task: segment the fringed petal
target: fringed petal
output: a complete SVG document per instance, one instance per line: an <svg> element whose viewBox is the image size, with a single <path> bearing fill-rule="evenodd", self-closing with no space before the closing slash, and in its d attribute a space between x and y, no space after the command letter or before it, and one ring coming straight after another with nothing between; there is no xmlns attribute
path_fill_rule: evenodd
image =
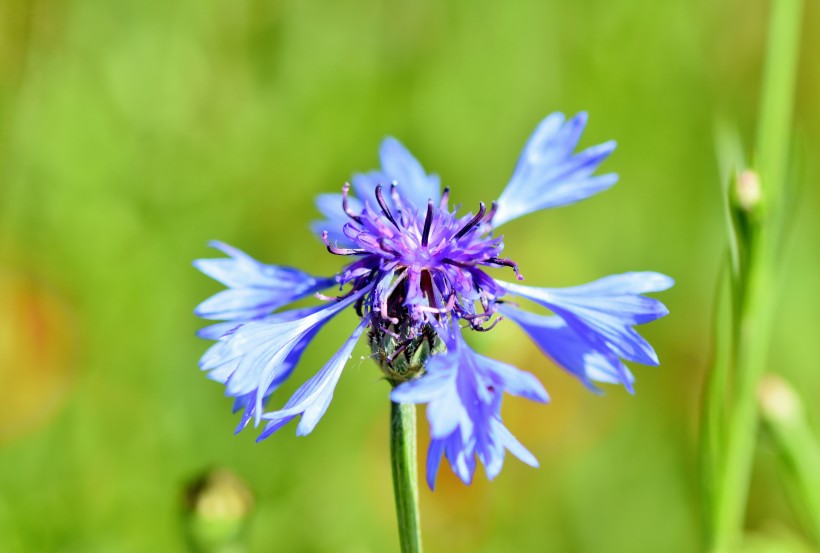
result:
<svg viewBox="0 0 820 553"><path fill-rule="evenodd" d="M297 416L302 416L297 429L297 435L303 436L311 432L322 417L330 403L336 385L356 343L367 325L368 321L364 319L343 346L328 362L320 371L298 389L281 410L265 414L263 418L269 421L257 441L267 438L276 431Z"/></svg>
<svg viewBox="0 0 820 553"><path fill-rule="evenodd" d="M316 277L294 268L262 264L243 252L220 242L211 242L211 245L230 256L226 258L196 260L193 265L205 274L226 285L228 289L218 293L200 304L195 310L195 314L205 319L246 321L262 317L282 307L334 284L335 279Z"/></svg>
<svg viewBox="0 0 820 553"><path fill-rule="evenodd" d="M525 146L512 177L499 199L492 223L495 228L511 220L542 209L571 204L589 197L610 187L617 182L617 175L611 174L592 177L593 173L615 148L615 142L611 141L592 147L574 155L573 153L587 121L587 114L583 112L564 123L564 114L553 113L542 121Z"/></svg>
<svg viewBox="0 0 820 553"><path fill-rule="evenodd" d="M503 427L500 415L501 398L505 392L540 402L548 402L548 396L540 382L531 375L514 367L477 354L467 346L456 327L446 339L448 353L430 358L425 376L396 387L391 394L392 401L408 403L426 403L432 438L428 458L428 484L433 488L442 452L446 456L453 470L465 484L472 482L476 458L484 465L488 478L494 478L502 468L505 449L531 464L532 457Z"/></svg>

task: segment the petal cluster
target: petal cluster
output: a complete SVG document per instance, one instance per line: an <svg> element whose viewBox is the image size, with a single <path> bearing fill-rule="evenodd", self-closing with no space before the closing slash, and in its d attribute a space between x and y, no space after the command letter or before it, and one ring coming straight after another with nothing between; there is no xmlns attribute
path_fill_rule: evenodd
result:
<svg viewBox="0 0 820 553"><path fill-rule="evenodd" d="M664 275L648 272L638 273L634 272L606 277L584 285L564 289L530 287L504 282L504 287L510 294L531 300L552 311L556 315L550 316L530 313L510 305L501 306L500 311L520 326L544 352L594 390L593 381L622 384L632 393L634 378L621 359L648 365L659 365L658 358L652 346L635 331L633 326L650 322L668 314L666 307L658 300L640 295L644 293L664 291L673 285L672 279Z"/></svg>
<svg viewBox="0 0 820 553"><path fill-rule="evenodd" d="M260 441L298 417L297 435L309 434L327 410L346 363L362 335L366 333L374 357L393 386L392 401L426 404L431 433L427 467L428 483L432 489L443 457L462 481L470 484L479 461L490 479L500 472L507 451L529 465L538 466L535 458L502 423L501 406L505 393L545 404L549 396L534 375L476 353L465 342L462 330L487 332L506 316L523 329L544 353L594 391L596 382L621 384L632 393L634 378L624 361L657 366L656 351L632 328L668 314L662 302L644 295L671 287L671 278L652 272L618 274L573 288L538 288L492 278L486 270L507 267L520 282L519 264L503 255L503 237L494 232L501 224L538 210L569 204L599 193L617 182L615 174L593 175L616 146L611 141L575 152L588 117L583 112L568 120L561 114L551 114L538 127L526 145L508 185L497 200L465 214L449 206L450 193L396 139L386 138L380 147L380 169L355 174L340 194L322 194L316 204L324 219L310 225L331 253L347 260L335 276L319 277L288 267L262 264L240 251L220 243L213 244L229 257L195 261L196 267L228 288L199 305L195 313L206 319L221 321L200 331L200 336L216 341L199 363L234 399L234 411L243 411L237 432L251 422L265 424ZM268 400L278 387L292 375L304 350L328 321L349 307L359 318L359 325L323 368L307 380L279 410L266 411ZM322 302L315 307L286 309L291 303L313 295ZM550 311L550 315L523 310L521 300ZM335 286L338 296L319 293Z"/></svg>
<svg viewBox="0 0 820 553"><path fill-rule="evenodd" d="M453 327L447 335L447 353L430 358L425 376L404 383L393 390L390 397L395 402L426 403L432 441L428 452L427 471L428 484L433 489L442 455L446 456L455 473L467 484L471 483L476 465L476 457L484 464L488 478L493 479L501 470L506 449L531 466L538 466L534 456L520 444L503 424L501 418L501 403L504 393L543 403L548 402L548 396L542 385L533 375L506 364L477 354L465 343L458 327Z"/></svg>
<svg viewBox="0 0 820 553"><path fill-rule="evenodd" d="M295 268L262 264L241 251L221 242L213 241L211 245L229 256L228 258L202 259L195 261L194 265L202 272L225 285L229 288L204 301L196 308L195 313L202 318L218 320L250 320L264 316L290 303L333 285L333 279L315 277Z"/></svg>

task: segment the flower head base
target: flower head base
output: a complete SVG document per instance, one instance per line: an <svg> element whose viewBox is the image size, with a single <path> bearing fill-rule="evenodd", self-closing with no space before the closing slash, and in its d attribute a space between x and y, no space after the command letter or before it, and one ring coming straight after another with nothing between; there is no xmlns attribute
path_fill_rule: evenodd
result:
<svg viewBox="0 0 820 553"><path fill-rule="evenodd" d="M573 203L614 185L616 175L592 175L614 148L613 141L573 154L587 119L583 113L566 122L560 113L546 117L528 142L506 189L489 210L482 202L476 212L460 215L449 207L450 194L396 139L387 138L380 149L382 170L357 175L336 194L321 195L316 203L326 219L312 225L331 254L354 258L334 277L322 279L294 269L260 264L237 250L217 245L233 259L199 260L196 266L230 287L202 304L197 311L202 317L227 320L202 331L203 336L218 341L199 362L211 378L222 383L244 413L239 430L252 419L258 424L267 421L261 440L299 416L298 434L309 434L326 411L344 366L361 334L367 329L372 353L394 388L391 397L396 402L426 403L432 438L428 456L428 483L433 487L442 455L465 484L472 480L478 458L491 479L500 471L506 450L534 467L538 462L508 431L501 421L501 400L505 393L546 403L547 394L535 376L472 352L461 335L462 328L482 332L492 329L505 316L519 324L544 352L594 390L594 381L622 384L632 392L634 379L622 360L652 365L659 364L653 348L631 328L667 314L662 303L641 294L671 287L672 279L656 273L630 273L608 277L579 287L562 289L535 288L493 279L485 270L492 268L511 268L517 280L523 280L514 261L502 256L503 240L494 232L501 224L539 209ZM278 411L264 412L268 397L291 375L305 347L329 319L351 305L362 321L340 351ZM519 310L511 300L517 295L540 304L554 312L550 317ZM314 308L278 311L282 306L312 294L328 303ZM337 297L316 293L335 284L343 293Z"/></svg>

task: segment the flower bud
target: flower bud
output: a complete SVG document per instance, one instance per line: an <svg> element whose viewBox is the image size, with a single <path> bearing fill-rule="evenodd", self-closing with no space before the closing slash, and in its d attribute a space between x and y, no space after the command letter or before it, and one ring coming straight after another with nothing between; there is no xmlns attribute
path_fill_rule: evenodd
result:
<svg viewBox="0 0 820 553"><path fill-rule="evenodd" d="M191 483L185 490L185 507L188 536L195 551L206 553L224 553L242 551L240 538L253 506L253 498L247 486L232 472L222 469L216 469L207 472Z"/></svg>
<svg viewBox="0 0 820 553"><path fill-rule="evenodd" d="M760 205L762 198L762 190L760 180L758 173L750 169L746 169L739 173L735 181L735 188L734 193L737 204L743 211L750 212L754 210Z"/></svg>
<svg viewBox="0 0 820 553"><path fill-rule="evenodd" d="M793 389L781 378L773 374L768 374L761 378L757 391L758 401L761 411L761 416L766 420L787 424L803 417L801 401Z"/></svg>

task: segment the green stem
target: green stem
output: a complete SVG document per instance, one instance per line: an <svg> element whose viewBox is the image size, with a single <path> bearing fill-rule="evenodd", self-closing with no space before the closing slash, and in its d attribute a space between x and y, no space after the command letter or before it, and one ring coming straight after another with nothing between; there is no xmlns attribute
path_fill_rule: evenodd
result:
<svg viewBox="0 0 820 553"><path fill-rule="evenodd" d="M393 483L398 522L400 544L402 553L421 553L422 549L421 541L416 461L416 410L413 404L400 404L393 402L391 406L391 417L390 434Z"/></svg>
<svg viewBox="0 0 820 553"><path fill-rule="evenodd" d="M758 425L756 389L768 362L769 342L777 293L778 237L783 221L783 202L781 198L787 173L802 10L802 0L773 0L771 11L754 167L760 176L763 203L743 222L748 223L738 237L741 253L741 270L734 284L736 306L734 351L735 355L734 380L732 384L733 400L729 405L724 447L718 460L717 479L714 495L713 530L710 549L717 553L729 552L741 538Z"/></svg>
<svg viewBox="0 0 820 553"><path fill-rule="evenodd" d="M738 542L742 529L753 457L757 427L756 389L759 380L767 365L771 315L772 280L768 264L760 255L761 245L753 255L756 259L751 262L740 315L736 369L734 388L735 399L728 420L727 437L715 495L714 532L712 551L723 553L731 550Z"/></svg>
<svg viewBox="0 0 820 553"><path fill-rule="evenodd" d="M726 332L720 333L723 328L732 328L728 321L731 320L731 285L732 261L727 261L726 268L720 274L715 301L713 317L713 324L716 329L710 368L707 373L702 395L702 411L700 441L700 457L701 475L704 492L703 498L704 515L708 536L713 532L713 515L716 508L715 489L718 481L722 449L725 440L726 422L726 402L729 376L733 369L733 356L732 345L735 341L733 333Z"/></svg>
<svg viewBox="0 0 820 553"><path fill-rule="evenodd" d="M772 4L757 133L756 154L756 168L766 189L766 196L772 204L778 204L785 180L788 161L800 36L802 17L802 0L774 0Z"/></svg>

